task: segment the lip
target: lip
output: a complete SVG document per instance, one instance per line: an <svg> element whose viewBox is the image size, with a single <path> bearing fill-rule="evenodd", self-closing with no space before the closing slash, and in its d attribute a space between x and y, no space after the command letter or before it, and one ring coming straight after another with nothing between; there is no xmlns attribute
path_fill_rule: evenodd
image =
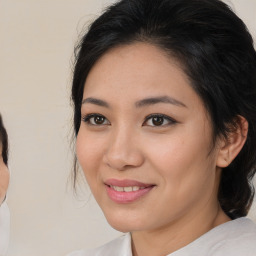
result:
<svg viewBox="0 0 256 256"><path fill-rule="evenodd" d="M109 186L127 187L134 186L145 187L149 187L155 185L153 184L149 184L141 182L134 180L126 179L122 180L114 179L109 179L104 182L104 183Z"/></svg>
<svg viewBox="0 0 256 256"><path fill-rule="evenodd" d="M105 183L107 193L110 199L115 202L121 204L125 204L134 202L138 200L148 194L155 186L154 184L150 184L144 183L134 180L127 180L129 179L121 180L113 179L109 179L104 182L104 185ZM139 187L139 189L135 191L131 191L127 192L123 191L118 191L113 188L114 186L123 188L126 187Z"/></svg>

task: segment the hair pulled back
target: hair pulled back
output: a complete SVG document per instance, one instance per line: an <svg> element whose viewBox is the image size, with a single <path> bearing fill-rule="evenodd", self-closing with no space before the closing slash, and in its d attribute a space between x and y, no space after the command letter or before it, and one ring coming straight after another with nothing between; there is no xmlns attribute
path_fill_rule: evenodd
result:
<svg viewBox="0 0 256 256"><path fill-rule="evenodd" d="M135 42L143 42L155 45L177 59L180 63L191 82L191 85L202 100L211 118L213 130L213 142L218 135L227 137L230 130L236 126L238 115L243 116L249 123L248 137L244 146L240 153L228 167L223 169L220 183L218 199L223 209L232 219L247 215L253 199L254 191L252 184L252 179L256 170L256 55L252 38L245 25L223 1L215 0L121 0L108 8L102 15L93 22L77 47L72 90L72 98L74 106L74 125L75 135L79 131L81 119L81 107L84 85L88 74L93 66L101 56L114 47Z"/></svg>

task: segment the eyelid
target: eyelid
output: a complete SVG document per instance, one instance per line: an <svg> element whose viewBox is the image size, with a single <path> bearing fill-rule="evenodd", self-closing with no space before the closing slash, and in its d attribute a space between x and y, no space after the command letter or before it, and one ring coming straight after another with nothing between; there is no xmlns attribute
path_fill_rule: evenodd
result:
<svg viewBox="0 0 256 256"><path fill-rule="evenodd" d="M160 125L159 126L153 125L149 125L147 126L156 127L162 127L175 124L176 122L177 124L177 121L169 116L165 115L166 114L155 113L153 114L151 114L145 117L145 120L142 125L145 126L146 126L146 122L150 120L150 119L155 117L159 117L163 118L168 121L168 124Z"/></svg>

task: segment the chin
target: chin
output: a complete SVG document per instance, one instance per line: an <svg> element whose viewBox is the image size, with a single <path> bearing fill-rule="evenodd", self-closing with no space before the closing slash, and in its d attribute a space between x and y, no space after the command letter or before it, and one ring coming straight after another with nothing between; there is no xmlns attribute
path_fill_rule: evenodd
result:
<svg viewBox="0 0 256 256"><path fill-rule="evenodd" d="M138 219L130 218L126 216L109 216L105 215L106 218L111 227L118 231L125 233L134 231L143 230L144 230L144 222Z"/></svg>

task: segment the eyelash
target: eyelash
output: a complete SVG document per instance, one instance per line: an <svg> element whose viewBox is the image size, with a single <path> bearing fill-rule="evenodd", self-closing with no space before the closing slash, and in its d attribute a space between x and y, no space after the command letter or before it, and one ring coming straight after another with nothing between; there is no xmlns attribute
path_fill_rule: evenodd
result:
<svg viewBox="0 0 256 256"><path fill-rule="evenodd" d="M170 117L166 115L162 114L152 114L146 117L144 123L143 121L143 126L145 126L146 122L147 122L151 119L153 122L153 118L162 118L165 123L166 121L168 122L160 125L150 125L148 126L155 127L160 127L172 125L176 123L177 123L177 121Z"/></svg>
<svg viewBox="0 0 256 256"><path fill-rule="evenodd" d="M107 124L92 124L91 119L94 118L94 122L95 122L95 118L97 117L104 118L104 122L107 120L103 115L95 113L91 113L93 114L84 115L86 116L82 117L82 121L88 124L89 125L96 126L105 125ZM109 120L108 123L110 124Z"/></svg>
<svg viewBox="0 0 256 256"><path fill-rule="evenodd" d="M97 126L105 125L109 125L110 123L107 119L107 118L100 114L94 113L86 115L83 118L82 116L82 121L88 124L88 125ZM163 114L152 114L146 117L144 122L143 122L142 126L146 126L146 123L151 119L153 122L153 118L162 118L163 120L163 124L157 125L149 125L147 126L156 127L160 127L165 126L172 125L176 123L177 123L177 121L170 117ZM96 124L95 122L95 118L97 118L97 117L105 119L103 120L105 121L101 124ZM94 119L94 125L91 120L93 117ZM107 124L104 123L107 121Z"/></svg>

